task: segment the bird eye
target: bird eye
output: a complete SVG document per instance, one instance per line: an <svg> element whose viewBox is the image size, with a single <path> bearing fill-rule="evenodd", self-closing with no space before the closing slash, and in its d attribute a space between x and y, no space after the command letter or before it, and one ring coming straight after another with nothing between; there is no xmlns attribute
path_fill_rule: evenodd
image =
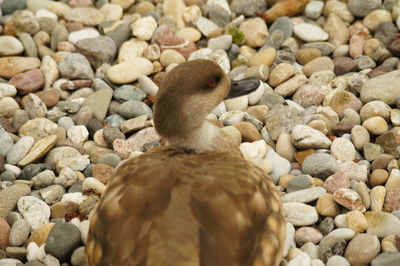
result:
<svg viewBox="0 0 400 266"><path fill-rule="evenodd" d="M220 79L218 76L217 78L210 80L207 84L207 88L215 88L220 80Z"/></svg>

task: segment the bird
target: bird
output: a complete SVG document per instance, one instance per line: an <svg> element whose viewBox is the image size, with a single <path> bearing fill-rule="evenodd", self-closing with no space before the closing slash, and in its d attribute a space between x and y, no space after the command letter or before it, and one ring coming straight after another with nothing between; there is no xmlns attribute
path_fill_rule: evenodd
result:
<svg viewBox="0 0 400 266"><path fill-rule="evenodd" d="M91 266L276 266L282 261L286 230L286 225L279 193L264 170L239 155L219 127L209 122L206 116L225 99L241 96L255 91L260 84L259 80L251 79L231 81L219 65L210 60L198 59L181 63L168 72L161 82L154 104L154 126L159 135L167 141L167 145L153 148L138 156L128 159L119 165L95 209L91 212L89 231L86 246L87 258Z"/></svg>

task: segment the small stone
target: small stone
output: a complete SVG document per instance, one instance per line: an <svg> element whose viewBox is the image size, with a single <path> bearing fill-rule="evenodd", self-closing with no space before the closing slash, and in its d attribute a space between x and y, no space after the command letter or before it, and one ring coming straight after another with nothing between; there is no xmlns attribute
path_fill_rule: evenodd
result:
<svg viewBox="0 0 400 266"><path fill-rule="evenodd" d="M59 176L54 179L54 184L59 184L67 188L71 186L76 182L77 182L79 177L78 177L77 173L72 170L71 168L67 167L64 168L60 170Z"/></svg>
<svg viewBox="0 0 400 266"><path fill-rule="evenodd" d="M25 243L28 238L30 231L30 227L28 223L24 220L20 220L15 222L12 226L9 237L9 244L12 246L19 246Z"/></svg>
<svg viewBox="0 0 400 266"><path fill-rule="evenodd" d="M383 148L387 154L396 155L396 147L398 147L400 142L400 129L399 127L395 127L383 134L376 139L376 144L380 145L380 147L384 147Z"/></svg>
<svg viewBox="0 0 400 266"><path fill-rule="evenodd" d="M324 96L323 92L320 86L307 84L304 84L299 87L293 96L293 100L297 103L306 108L312 106L316 106L320 105L323 100Z"/></svg>
<svg viewBox="0 0 400 266"><path fill-rule="evenodd" d="M95 68L99 68L103 64L111 64L116 54L117 50L116 44L110 37L104 36L98 36L100 37L82 39L75 44L75 46L78 52L84 55L87 59ZM97 43L94 47L93 43Z"/></svg>
<svg viewBox="0 0 400 266"><path fill-rule="evenodd" d="M383 148L379 145L371 143L365 143L363 147L364 156L366 160L371 161L375 160L378 156L384 153L384 152Z"/></svg>
<svg viewBox="0 0 400 266"><path fill-rule="evenodd" d="M400 210L400 188L395 188L397 189L390 189L387 191L384 203L384 210L387 211L393 211Z"/></svg>
<svg viewBox="0 0 400 266"><path fill-rule="evenodd" d="M353 127L351 131L351 139L354 145L357 150L362 150L363 146L370 141L370 136L368 132L364 127L357 125Z"/></svg>
<svg viewBox="0 0 400 266"><path fill-rule="evenodd" d="M358 211L351 211L345 214L346 222L347 226L356 233L360 233L365 232L368 226L368 225L367 221L362 212Z"/></svg>
<svg viewBox="0 0 400 266"><path fill-rule="evenodd" d="M311 24L305 23L299 23L301 24L296 24L294 27L294 32L298 38L299 37L302 40L308 42L313 42L324 41L328 39L329 37L328 33L327 33L319 27Z"/></svg>
<svg viewBox="0 0 400 266"><path fill-rule="evenodd" d="M329 258L326 264L326 266L350 266L349 262L348 262L344 257L336 255Z"/></svg>
<svg viewBox="0 0 400 266"><path fill-rule="evenodd" d="M4 218L0 218L0 248L5 249L9 245L9 241L10 227L6 220Z"/></svg>
<svg viewBox="0 0 400 266"><path fill-rule="evenodd" d="M396 85L397 81L400 77L400 70L396 70L380 76L371 79L364 83L361 89L360 95L363 102L369 102L374 100L378 100L390 105L390 104L394 104L394 99L400 97L400 90ZM379 94L376 94L376 91L379 91ZM383 83L386 86L382 86Z"/></svg>
<svg viewBox="0 0 400 266"><path fill-rule="evenodd" d="M55 177L55 175L53 171L49 170L46 170L36 175L31 179L33 182L33 186L35 189L39 189L44 188L53 184Z"/></svg>
<svg viewBox="0 0 400 266"><path fill-rule="evenodd" d="M38 58L28 57L9 56L11 57L4 57L0 58L0 77L9 78L11 78L16 75L20 73L40 67L41 62Z"/></svg>
<svg viewBox="0 0 400 266"><path fill-rule="evenodd" d="M304 65L316 58L321 57L322 55L319 49L315 48L302 48L297 51L296 56L297 61L301 64Z"/></svg>
<svg viewBox="0 0 400 266"><path fill-rule="evenodd" d="M137 37L138 39L142 40L147 41L151 39L157 27L157 23L155 19L151 16L146 16L137 20L133 23L132 30L133 35Z"/></svg>
<svg viewBox="0 0 400 266"><path fill-rule="evenodd" d="M318 219L318 214L315 208L302 203L293 202L291 203L284 203L283 206L285 212L285 216L286 220L296 226L305 226L314 224Z"/></svg>
<svg viewBox="0 0 400 266"><path fill-rule="evenodd" d="M372 0L368 1L356 0L350 0L348 3L348 8L351 12L353 14L358 17L364 17L366 16L374 10L380 8L382 0Z"/></svg>
<svg viewBox="0 0 400 266"><path fill-rule="evenodd" d="M104 20L104 16L102 12L97 9L89 7L79 7L77 8L73 8L68 10L64 15L64 16L67 21L78 22L79 22L85 25L91 26L95 26L99 24Z"/></svg>
<svg viewBox="0 0 400 266"><path fill-rule="evenodd" d="M350 178L344 172L338 171L336 173L328 177L325 181L323 186L328 192L333 194L334 192L340 188L350 188Z"/></svg>
<svg viewBox="0 0 400 266"><path fill-rule="evenodd" d="M38 69L34 69L36 70L31 70L14 76L9 80L10 84L16 87L19 94L24 95L34 92L44 87L44 79L42 71Z"/></svg>
<svg viewBox="0 0 400 266"><path fill-rule="evenodd" d="M369 131L370 134L375 135L380 135L388 131L388 125L386 121L381 117L375 116L376 117L371 117L365 120L362 125L365 128Z"/></svg>
<svg viewBox="0 0 400 266"><path fill-rule="evenodd" d="M167 49L163 51L160 56L160 63L165 67L167 67L172 64L179 64L185 62L185 58L178 52L172 49Z"/></svg>
<svg viewBox="0 0 400 266"><path fill-rule="evenodd" d="M336 215L340 214L340 207L336 202L334 199L332 194L326 194L322 195L318 200L316 206L316 208L319 214L323 216L331 217L335 217Z"/></svg>
<svg viewBox="0 0 400 266"><path fill-rule="evenodd" d="M370 57L376 62L382 62L389 57L390 57L391 54L389 50L387 50L383 43L377 39L373 38L366 41L365 41L363 46L365 55L369 56Z"/></svg>
<svg viewBox="0 0 400 266"><path fill-rule="evenodd" d="M337 57L333 60L334 66L334 71L336 75L343 75L349 72L353 72L353 71L357 70L358 67L356 62L352 59L349 57Z"/></svg>
<svg viewBox="0 0 400 266"><path fill-rule="evenodd" d="M226 34L218 37L212 38L208 40L207 47L212 50L215 51L220 49L228 51L230 48L232 44L232 36L228 34Z"/></svg>
<svg viewBox="0 0 400 266"><path fill-rule="evenodd" d="M293 143L296 147L304 149L311 148L315 149L316 148L327 148L331 145L331 141L321 132L310 127L303 125L296 125L292 130L292 139Z"/></svg>
<svg viewBox="0 0 400 266"><path fill-rule="evenodd" d="M244 142L251 142L256 141L261 139L261 136L255 126L248 122L239 122L232 125L239 130L241 134L243 143Z"/></svg>
<svg viewBox="0 0 400 266"><path fill-rule="evenodd" d="M400 228L400 220L398 219L393 215L389 213L381 212L377 212L371 211L364 214L367 220L368 224L367 233L370 234L378 236L380 238L386 237L386 236L394 234L399 234Z"/></svg>
<svg viewBox="0 0 400 266"><path fill-rule="evenodd" d="M46 203L32 196L24 196L19 199L17 205L18 209L23 216L26 221L30 226L33 231L39 228L43 225L49 222L50 213L50 209Z"/></svg>
<svg viewBox="0 0 400 266"><path fill-rule="evenodd" d="M393 253L382 253L380 254L371 261L371 266L388 266L395 265L400 263L400 252L395 252Z"/></svg>
<svg viewBox="0 0 400 266"><path fill-rule="evenodd" d="M279 95L284 96L284 97L289 96L296 92L297 89L305 83L307 82L307 80L306 76L302 75L297 75L276 87L274 92Z"/></svg>
<svg viewBox="0 0 400 266"><path fill-rule="evenodd" d="M371 205L370 207L371 211L382 211L385 198L386 194L386 190L385 187L381 186L375 186L375 187L371 189L370 194L371 201Z"/></svg>
<svg viewBox="0 0 400 266"><path fill-rule="evenodd" d="M69 79L93 79L94 76L93 71L88 60L87 61L86 57L81 54L77 53L71 53L69 54L63 58L59 64L58 68L62 76Z"/></svg>
<svg viewBox="0 0 400 266"><path fill-rule="evenodd" d="M312 19L316 19L320 17L321 16L324 5L324 3L319 1L310 1L306 6L304 12L306 16Z"/></svg>
<svg viewBox="0 0 400 266"><path fill-rule="evenodd" d="M74 143L83 143L88 138L89 134L89 133L85 126L79 125L78 126L74 126L68 129L67 133L68 139L72 141Z"/></svg>
<svg viewBox="0 0 400 266"><path fill-rule="evenodd" d="M11 148L7 154L7 156L6 160L8 164L12 164L15 165L26 155L33 145L34 144L34 140L32 137L28 136L23 136L25 137L20 138Z"/></svg>
<svg viewBox="0 0 400 266"><path fill-rule="evenodd" d="M248 64L250 66L257 66L264 65L271 66L275 59L277 53L275 49L271 47L269 47L258 52L249 59ZM0 75L1 77L1 72Z"/></svg>
<svg viewBox="0 0 400 266"><path fill-rule="evenodd" d="M380 250L380 244L379 240L377 236L363 233L356 235L349 243L346 249L345 254L345 258L353 265L367 265L379 254Z"/></svg>
<svg viewBox="0 0 400 266"><path fill-rule="evenodd" d="M362 212L366 210L359 195L354 190L345 188L338 188L333 194L335 201L348 209L353 210L358 210Z"/></svg>
<svg viewBox="0 0 400 266"><path fill-rule="evenodd" d="M84 248L83 246L76 249L75 249L71 256L71 264L74 266L85 265L89 264L88 263L85 251L85 246Z"/></svg>
<svg viewBox="0 0 400 266"><path fill-rule="evenodd" d="M12 36L0 36L0 55L3 56L17 55L22 53L24 49L23 45L22 44L19 40Z"/></svg>
<svg viewBox="0 0 400 266"><path fill-rule="evenodd" d="M68 223L63 222L61 223L56 223L52 229L49 234L45 245L45 249L46 253L54 255L57 258L62 261L65 261L69 259L72 253L79 245L81 241L81 234L79 230L75 225Z"/></svg>
<svg viewBox="0 0 400 266"><path fill-rule="evenodd" d="M250 47L259 47L263 45L266 41L268 37L268 32L267 27L263 19L259 18L251 18L246 20L240 25L239 29L244 33L246 45Z"/></svg>
<svg viewBox="0 0 400 266"><path fill-rule="evenodd" d="M149 75L153 70L153 64L148 60L144 58L138 58L134 58L129 61L126 61L111 67L107 70L107 76L113 83L120 84L129 83L134 81L138 79L139 75Z"/></svg>
<svg viewBox="0 0 400 266"><path fill-rule="evenodd" d="M333 156L329 155L330 154L319 153L315 153L306 157L302 165L302 170L303 172L312 176L320 177L325 178L331 175L335 172L337 168L337 164L336 161Z"/></svg>
<svg viewBox="0 0 400 266"><path fill-rule="evenodd" d="M314 187L312 188L304 189L291 192L285 195L281 198L283 203L284 202L293 202L308 203L314 201L318 199L322 196L325 195L326 191L324 188L320 187ZM293 179L289 181L288 188L289 189L292 182L293 182L294 178Z"/></svg>
<svg viewBox="0 0 400 266"><path fill-rule="evenodd" d="M337 160L348 161L352 161L354 160L356 155L356 151L354 146L350 140L343 138L336 138L332 143L331 148L330 146L331 153Z"/></svg>
<svg viewBox="0 0 400 266"><path fill-rule="evenodd" d="M296 243L300 246L308 242L310 242L314 244L316 244L321 240L323 236L317 229L310 227L300 227L296 232L295 237Z"/></svg>
<svg viewBox="0 0 400 266"><path fill-rule="evenodd" d="M78 41L89 38L94 38L100 36L100 34L96 29L92 28L86 28L72 32L68 35L68 41L73 44L76 44Z"/></svg>
<svg viewBox="0 0 400 266"><path fill-rule="evenodd" d="M328 57L324 56L322 57L318 57L310 61L306 64L305 64L303 68L303 72L306 76L310 77L312 74L316 72L328 70L333 71L334 69L334 64L332 60Z"/></svg>
<svg viewBox="0 0 400 266"><path fill-rule="evenodd" d="M41 139L36 142L27 154L18 164L20 166L25 166L41 158L45 155L53 148L57 141L57 136L55 135L50 135Z"/></svg>

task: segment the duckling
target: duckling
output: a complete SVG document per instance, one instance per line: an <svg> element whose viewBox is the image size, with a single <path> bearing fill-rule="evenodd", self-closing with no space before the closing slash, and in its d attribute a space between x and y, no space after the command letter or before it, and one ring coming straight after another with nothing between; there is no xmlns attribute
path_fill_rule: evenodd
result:
<svg viewBox="0 0 400 266"><path fill-rule="evenodd" d="M236 97L254 91L259 85L259 81L251 80L231 82L220 67L216 63L206 60L193 60L181 64L172 69L163 80L156 98L154 110L154 122L157 132L168 141L169 146L157 147L137 157L131 158L120 165L92 215L86 249L90 266L277 266L281 262L286 233L286 226L278 192L264 171L236 154L218 127L207 121L206 117L218 104L226 98Z"/></svg>

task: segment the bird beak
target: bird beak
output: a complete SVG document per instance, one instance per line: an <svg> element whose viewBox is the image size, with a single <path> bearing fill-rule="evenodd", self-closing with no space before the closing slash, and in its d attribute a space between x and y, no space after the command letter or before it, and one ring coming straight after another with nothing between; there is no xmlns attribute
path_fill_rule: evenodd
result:
<svg viewBox="0 0 400 266"><path fill-rule="evenodd" d="M231 83L231 88L229 94L226 96L225 100L249 94L256 90L260 85L261 84L259 80L254 78L248 78L243 80L233 81Z"/></svg>

